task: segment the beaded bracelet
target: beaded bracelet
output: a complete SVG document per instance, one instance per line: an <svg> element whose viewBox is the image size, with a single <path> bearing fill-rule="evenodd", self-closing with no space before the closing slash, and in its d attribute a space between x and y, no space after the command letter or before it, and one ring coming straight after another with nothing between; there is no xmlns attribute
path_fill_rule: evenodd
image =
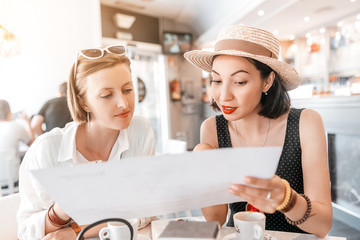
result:
<svg viewBox="0 0 360 240"><path fill-rule="evenodd" d="M54 208L54 203L53 206L52 204L48 210L47 214L49 221L53 226L58 227L60 228L65 226L70 223L71 219L71 218L68 220L64 220L59 217L58 217L53 208Z"/></svg>
<svg viewBox="0 0 360 240"><path fill-rule="evenodd" d="M292 193L292 190L289 183L287 183L289 182L283 179L280 179L283 181L285 189L285 194L284 198L282 202L276 209L277 211L281 211L287 207L290 201Z"/></svg>
<svg viewBox="0 0 360 240"><path fill-rule="evenodd" d="M293 221L286 216L285 217L288 223L292 225L296 226L300 224L301 224L307 220L310 215L312 206L311 207L311 202L309 198L309 197L304 194L299 194L303 197L304 197L307 203L307 210L302 219L301 219L297 221Z"/></svg>

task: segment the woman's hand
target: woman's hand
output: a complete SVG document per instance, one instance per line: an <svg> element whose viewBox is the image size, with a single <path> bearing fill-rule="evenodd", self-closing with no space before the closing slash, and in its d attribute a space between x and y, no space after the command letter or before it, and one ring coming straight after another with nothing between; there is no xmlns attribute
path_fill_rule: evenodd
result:
<svg viewBox="0 0 360 240"><path fill-rule="evenodd" d="M274 177L270 179L264 179L253 177L244 177L244 183L250 185L238 184L234 184L229 188L229 192L244 199L245 200L256 208L267 213L274 213L277 207L282 203L285 196L285 189L284 184L280 177L274 174Z"/></svg>
<svg viewBox="0 0 360 240"><path fill-rule="evenodd" d="M74 230L70 227L66 227L68 228L63 228L56 231L50 233L45 236L42 240L75 240L76 238L76 234Z"/></svg>

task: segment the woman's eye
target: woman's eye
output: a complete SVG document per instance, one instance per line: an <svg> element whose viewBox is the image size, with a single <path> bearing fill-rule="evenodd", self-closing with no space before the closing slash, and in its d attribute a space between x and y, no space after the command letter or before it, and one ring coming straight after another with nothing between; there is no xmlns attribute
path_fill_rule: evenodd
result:
<svg viewBox="0 0 360 240"><path fill-rule="evenodd" d="M238 81L236 82L235 83L235 84L240 85L245 85L246 83L246 81Z"/></svg>
<svg viewBox="0 0 360 240"><path fill-rule="evenodd" d="M125 93L129 93L133 91L133 89L131 88L127 89L124 89L123 92Z"/></svg>
<svg viewBox="0 0 360 240"><path fill-rule="evenodd" d="M220 80L212 79L210 82L212 83L219 84L223 81Z"/></svg>
<svg viewBox="0 0 360 240"><path fill-rule="evenodd" d="M103 95L99 96L102 98L108 98L113 94L105 94Z"/></svg>

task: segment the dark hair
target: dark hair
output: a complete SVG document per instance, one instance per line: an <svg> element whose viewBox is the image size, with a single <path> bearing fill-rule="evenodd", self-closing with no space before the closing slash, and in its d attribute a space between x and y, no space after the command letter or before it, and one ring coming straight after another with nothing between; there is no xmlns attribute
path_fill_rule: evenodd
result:
<svg viewBox="0 0 360 240"><path fill-rule="evenodd" d="M272 68L265 64L254 59L245 57L248 61L252 63L260 73L262 80L264 80L269 76L271 72L275 72L275 78L273 84L267 92L267 96L263 93L261 97L260 103L262 108L258 114L268 118L275 119L279 117L285 113L290 109L290 98L286 89L281 80L279 76ZM211 100L210 106L216 111L221 111L214 99ZM212 59L214 60L216 56Z"/></svg>

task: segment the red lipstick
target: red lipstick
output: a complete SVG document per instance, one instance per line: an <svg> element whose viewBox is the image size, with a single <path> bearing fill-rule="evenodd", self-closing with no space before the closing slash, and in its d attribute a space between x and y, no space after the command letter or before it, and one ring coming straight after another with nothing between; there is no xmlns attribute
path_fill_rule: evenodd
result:
<svg viewBox="0 0 360 240"><path fill-rule="evenodd" d="M228 114L230 114L234 112L237 108L238 107L233 107L222 105L222 109L223 113Z"/></svg>
<svg viewBox="0 0 360 240"><path fill-rule="evenodd" d="M116 113L115 117L124 118L128 117L130 113L130 111L128 111L123 113L117 114Z"/></svg>

